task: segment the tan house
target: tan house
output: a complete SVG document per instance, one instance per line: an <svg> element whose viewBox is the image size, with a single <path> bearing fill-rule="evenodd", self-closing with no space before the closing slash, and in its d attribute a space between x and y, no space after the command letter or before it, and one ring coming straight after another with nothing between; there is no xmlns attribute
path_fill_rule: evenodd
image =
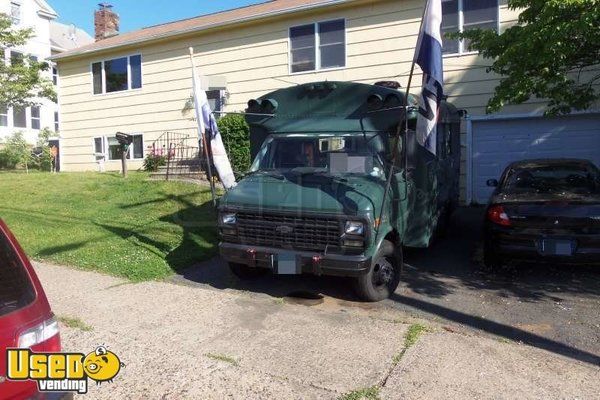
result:
<svg viewBox="0 0 600 400"><path fill-rule="evenodd" d="M98 170L101 162L108 171L120 169L114 136L117 130L136 135L132 155L132 167L140 167L148 147L166 131L195 134L196 126L183 111L191 93L191 75L188 48L193 45L196 53L195 60L217 108L227 111L243 111L248 100L282 87L318 80L339 80L369 83L392 79L406 86L425 0L275 0L264 3L147 28L124 34L100 32L97 42L57 56L60 81L62 171ZM457 107L467 109L469 116L464 123L463 194L466 201L485 202L490 193L485 184L487 179L496 177L509 161L526 157L564 156L589 158L600 164L599 114L589 113L554 119L541 118L544 102L532 102L525 105L506 107L500 115L485 115L485 106L499 79L485 72L490 62L469 51L464 42L445 40L444 47L445 92ZM519 13L508 10L505 0L443 0L444 32L476 26L500 30L515 23ZM105 8L100 16L110 19L95 26L115 27L115 14ZM418 85L411 92L418 93Z"/></svg>

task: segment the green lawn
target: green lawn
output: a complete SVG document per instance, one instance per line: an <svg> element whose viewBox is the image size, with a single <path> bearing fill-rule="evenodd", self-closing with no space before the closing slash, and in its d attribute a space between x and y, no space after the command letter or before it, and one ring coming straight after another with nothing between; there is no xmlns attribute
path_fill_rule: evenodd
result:
<svg viewBox="0 0 600 400"><path fill-rule="evenodd" d="M215 255L217 238L215 211L210 200L210 189L187 183L148 181L146 173L131 173L127 180L113 173L63 173L54 175L42 173L0 173L0 215L13 231L31 258L103 272L128 278L135 281L161 278Z"/></svg>

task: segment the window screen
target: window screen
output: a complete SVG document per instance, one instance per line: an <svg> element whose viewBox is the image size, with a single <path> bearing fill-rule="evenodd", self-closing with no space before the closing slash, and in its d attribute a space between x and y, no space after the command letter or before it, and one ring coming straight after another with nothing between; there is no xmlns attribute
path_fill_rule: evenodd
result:
<svg viewBox="0 0 600 400"><path fill-rule="evenodd" d="M27 124L26 109L24 108L13 107L13 126L19 128L26 128Z"/></svg>
<svg viewBox="0 0 600 400"><path fill-rule="evenodd" d="M2 105L0 105L0 126L4 126L4 127L8 126L8 110L6 106Z"/></svg>
<svg viewBox="0 0 600 400"><path fill-rule="evenodd" d="M99 94L103 93L102 71L102 63L99 62L97 63L92 64L93 84L93 93L95 94Z"/></svg>
<svg viewBox="0 0 600 400"><path fill-rule="evenodd" d="M315 38L315 24L311 24L297 27L290 28L291 56L291 72L297 72L316 70Z"/></svg>
<svg viewBox="0 0 600 400"><path fill-rule="evenodd" d="M335 68L345 66L345 20L335 20L337 21L324 22L319 24L319 45L321 68Z"/></svg>
<svg viewBox="0 0 600 400"><path fill-rule="evenodd" d="M39 130L40 128L40 107L38 106L34 106L32 107L31 108L31 129Z"/></svg>
<svg viewBox="0 0 600 400"><path fill-rule="evenodd" d="M141 55L131 56L130 59L131 81L131 89L138 89L142 87L141 66Z"/></svg>
<svg viewBox="0 0 600 400"><path fill-rule="evenodd" d="M443 52L446 54L458 54L470 51L468 40L454 40L445 38L445 33L464 31L471 29L486 29L497 30L498 26L498 0L442 0L442 6L443 20L442 24L443 46Z"/></svg>
<svg viewBox="0 0 600 400"><path fill-rule="evenodd" d="M133 154L133 158L136 159L142 159L144 156L144 151L143 136L141 135L134 135L133 138L133 149L131 150L131 154Z"/></svg>
<svg viewBox="0 0 600 400"><path fill-rule="evenodd" d="M106 91L107 93L127 90L128 88L127 57L106 61L105 60L104 65L106 84Z"/></svg>

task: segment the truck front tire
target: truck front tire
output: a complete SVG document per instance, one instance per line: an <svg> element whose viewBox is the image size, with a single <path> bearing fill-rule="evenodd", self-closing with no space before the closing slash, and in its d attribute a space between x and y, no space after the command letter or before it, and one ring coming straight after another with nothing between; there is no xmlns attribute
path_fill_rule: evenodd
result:
<svg viewBox="0 0 600 400"><path fill-rule="evenodd" d="M367 273L356 278L355 283L355 287L357 294L362 300L370 302L375 302L383 300L389 297L395 291L399 284L403 265L403 257L401 247L397 248L392 242L385 240L375 256L371 267Z"/></svg>

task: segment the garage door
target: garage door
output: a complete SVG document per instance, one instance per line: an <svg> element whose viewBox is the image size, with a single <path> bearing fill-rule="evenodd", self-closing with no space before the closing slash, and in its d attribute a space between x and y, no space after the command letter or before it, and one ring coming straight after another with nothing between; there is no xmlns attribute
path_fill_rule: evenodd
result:
<svg viewBox="0 0 600 400"><path fill-rule="evenodd" d="M586 114L580 115L550 118L535 117L522 119L498 120L472 120L472 198L474 203L485 204L494 190L486 186L486 181L493 178L497 179L508 164L514 161L535 158L578 158L589 159L600 167L600 114Z"/></svg>

